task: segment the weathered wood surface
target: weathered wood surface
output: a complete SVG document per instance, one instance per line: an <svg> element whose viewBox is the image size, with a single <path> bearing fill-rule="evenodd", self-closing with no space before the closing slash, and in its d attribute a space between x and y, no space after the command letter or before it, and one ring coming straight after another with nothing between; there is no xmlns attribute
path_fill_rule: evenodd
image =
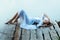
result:
<svg viewBox="0 0 60 40"><path fill-rule="evenodd" d="M58 25L56 25L58 24L54 25L54 27L60 38L60 29Z"/></svg>
<svg viewBox="0 0 60 40"><path fill-rule="evenodd" d="M2 30L4 31L0 31L0 40L56 40L60 40L59 38L60 36L60 30L59 26L55 23L56 24L50 27L43 27L45 28L42 27L38 29L34 30L28 30L20 28L18 27L20 26L8 25L4 26L7 27ZM15 30L15 35L14 33ZM13 38L14 36L14 39Z"/></svg>
<svg viewBox="0 0 60 40"><path fill-rule="evenodd" d="M30 36L30 31L28 30L22 29L22 39L20 40L29 40Z"/></svg>
<svg viewBox="0 0 60 40"><path fill-rule="evenodd" d="M41 28L36 30L26 30L26 29L22 29L23 31L22 31L22 40L60 40L59 38L60 36L59 35L60 35L60 33L59 33L59 29L56 24L51 26L51 27L45 27L45 28ZM56 28L55 27L56 27ZM28 32L29 31L29 32ZM28 34L27 34L28 33Z"/></svg>
<svg viewBox="0 0 60 40"><path fill-rule="evenodd" d="M41 30L42 29L37 29L37 33L36 37L37 35L37 40L43 40L43 34Z"/></svg>
<svg viewBox="0 0 60 40"><path fill-rule="evenodd" d="M1 28L0 33L0 40L12 40L13 35L15 28L15 26L13 25L5 25L3 31Z"/></svg>
<svg viewBox="0 0 60 40"><path fill-rule="evenodd" d="M19 25L17 25L16 23L15 28L12 40L19 40L21 32Z"/></svg>
<svg viewBox="0 0 60 40"><path fill-rule="evenodd" d="M30 38L31 36L30 40L36 40L36 30L30 30L31 35Z"/></svg>
<svg viewBox="0 0 60 40"><path fill-rule="evenodd" d="M49 33L48 28L43 28L45 29L42 29L44 36L44 40L51 40Z"/></svg>
<svg viewBox="0 0 60 40"><path fill-rule="evenodd" d="M54 28L53 29L49 29L50 37L51 35L51 40L59 40L59 38ZM51 27L53 27L52 25Z"/></svg>

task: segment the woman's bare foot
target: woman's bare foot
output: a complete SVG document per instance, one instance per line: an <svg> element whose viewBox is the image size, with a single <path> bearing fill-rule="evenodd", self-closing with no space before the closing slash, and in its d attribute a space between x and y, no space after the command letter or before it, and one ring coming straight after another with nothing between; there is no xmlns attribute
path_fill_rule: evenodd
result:
<svg viewBox="0 0 60 40"><path fill-rule="evenodd" d="M17 20L13 20L13 21L6 22L5 24L14 24L18 21Z"/></svg>
<svg viewBox="0 0 60 40"><path fill-rule="evenodd" d="M14 24L11 22L7 22L4 24Z"/></svg>
<svg viewBox="0 0 60 40"><path fill-rule="evenodd" d="M14 24L16 22L10 21L8 22L4 23L6 24Z"/></svg>
<svg viewBox="0 0 60 40"><path fill-rule="evenodd" d="M15 24L15 21L14 23L12 22L8 22L4 24Z"/></svg>

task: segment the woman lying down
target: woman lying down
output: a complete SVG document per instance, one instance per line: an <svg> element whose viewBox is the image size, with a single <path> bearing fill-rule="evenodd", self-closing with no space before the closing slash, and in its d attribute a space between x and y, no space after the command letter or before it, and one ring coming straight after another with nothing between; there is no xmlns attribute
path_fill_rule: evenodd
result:
<svg viewBox="0 0 60 40"><path fill-rule="evenodd" d="M6 24L13 24L17 22L20 17L20 28L29 29L36 29L41 27L45 27L49 25L50 24L50 20L46 14L44 14L41 18L37 19L29 19L25 12L23 10L19 13L17 12L16 14L12 19L5 23Z"/></svg>

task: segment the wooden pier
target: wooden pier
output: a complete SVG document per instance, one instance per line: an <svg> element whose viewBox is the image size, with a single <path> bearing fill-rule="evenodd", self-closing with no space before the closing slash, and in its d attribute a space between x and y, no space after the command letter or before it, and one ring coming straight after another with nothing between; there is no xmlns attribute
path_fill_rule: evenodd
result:
<svg viewBox="0 0 60 40"><path fill-rule="evenodd" d="M5 27L3 32L0 32L0 40L60 40L60 29L58 25L57 24L56 22L55 24L50 27L46 27L42 28L42 27L38 29L34 30L33 29L31 30L22 29L17 25L6 25L6 29Z"/></svg>

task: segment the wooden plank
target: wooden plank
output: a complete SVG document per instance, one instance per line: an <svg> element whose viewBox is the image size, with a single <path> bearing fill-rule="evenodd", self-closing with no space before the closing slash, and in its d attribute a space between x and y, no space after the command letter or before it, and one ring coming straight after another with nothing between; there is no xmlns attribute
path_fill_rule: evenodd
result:
<svg viewBox="0 0 60 40"><path fill-rule="evenodd" d="M13 38L11 38L6 35L0 33L0 40L11 40Z"/></svg>
<svg viewBox="0 0 60 40"><path fill-rule="evenodd" d="M60 29L57 23L55 26L54 24L55 29L57 32L60 38Z"/></svg>
<svg viewBox="0 0 60 40"><path fill-rule="evenodd" d="M12 31L15 30L15 25L5 25L6 29L5 27L4 30Z"/></svg>
<svg viewBox="0 0 60 40"><path fill-rule="evenodd" d="M13 37L14 35L13 40L19 40L20 36L19 38L20 35L19 34L20 31L19 28L20 30L19 26L16 26L15 31Z"/></svg>
<svg viewBox="0 0 60 40"><path fill-rule="evenodd" d="M48 30L48 28L45 28L42 30L44 35L44 40L51 40Z"/></svg>
<svg viewBox="0 0 60 40"><path fill-rule="evenodd" d="M19 40L21 39L21 28L19 28Z"/></svg>
<svg viewBox="0 0 60 40"><path fill-rule="evenodd" d="M58 40L59 38L55 30L54 29L50 30L49 28L49 32L52 40ZM52 26L51 25L51 27L52 27Z"/></svg>
<svg viewBox="0 0 60 40"><path fill-rule="evenodd" d="M36 30L32 30L34 29L30 30L31 32L31 39L29 40L36 40Z"/></svg>
<svg viewBox="0 0 60 40"><path fill-rule="evenodd" d="M3 27L7 27L2 30L4 31L0 31L0 40L12 40L13 34L15 27L14 25L6 25Z"/></svg>
<svg viewBox="0 0 60 40"><path fill-rule="evenodd" d="M5 27L7 28L4 28L4 32L2 32L8 35L6 36L13 37L13 34L15 29L15 25L6 25Z"/></svg>
<svg viewBox="0 0 60 40"><path fill-rule="evenodd" d="M4 32L2 32L8 35L6 36L12 38L13 36L14 31L15 29L15 25L5 25L6 28L4 28Z"/></svg>
<svg viewBox="0 0 60 40"><path fill-rule="evenodd" d="M41 29L37 29L37 40L43 40L43 37Z"/></svg>
<svg viewBox="0 0 60 40"><path fill-rule="evenodd" d="M60 29L57 23L56 22L51 20L51 24L52 22L54 24L54 28L58 34L59 38L60 36Z"/></svg>
<svg viewBox="0 0 60 40"><path fill-rule="evenodd" d="M22 32L22 40L29 40L30 36L30 31L28 30L23 29Z"/></svg>

